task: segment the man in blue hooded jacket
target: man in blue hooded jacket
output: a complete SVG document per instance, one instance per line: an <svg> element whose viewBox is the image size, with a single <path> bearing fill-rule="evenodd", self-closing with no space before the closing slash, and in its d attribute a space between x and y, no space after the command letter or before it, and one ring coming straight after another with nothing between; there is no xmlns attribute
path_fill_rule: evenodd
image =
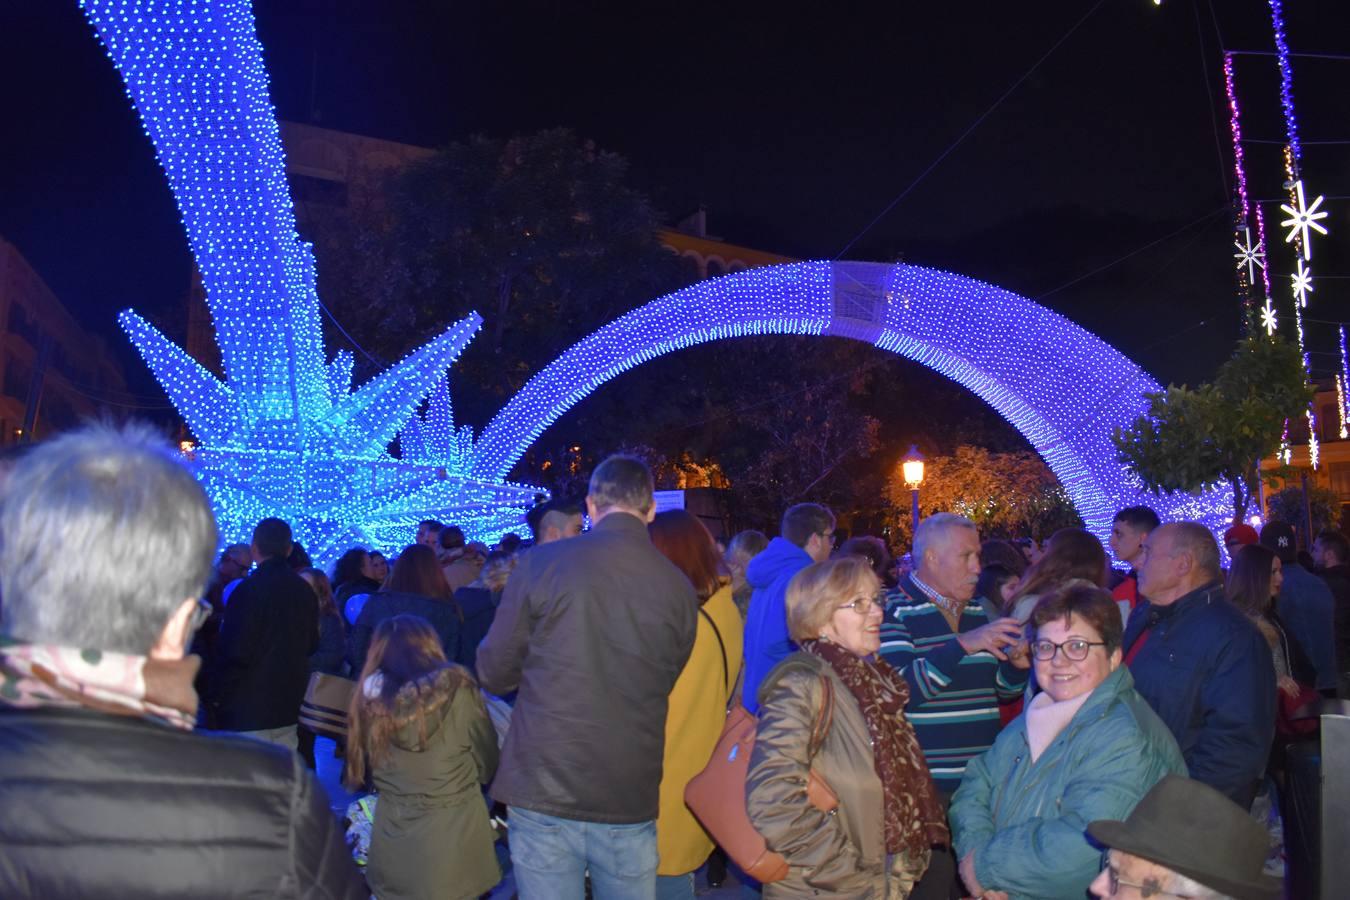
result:
<svg viewBox="0 0 1350 900"><path fill-rule="evenodd" d="M796 649L789 636L786 619L785 596L788 583L796 573L814 563L828 559L833 546L835 517L827 507L812 502L791 506L784 514L780 529L781 536L773 538L763 551L751 560L746 571L747 582L753 589L748 609L744 637L745 674L742 702L750 713L757 713L757 692L761 682L777 663Z"/></svg>

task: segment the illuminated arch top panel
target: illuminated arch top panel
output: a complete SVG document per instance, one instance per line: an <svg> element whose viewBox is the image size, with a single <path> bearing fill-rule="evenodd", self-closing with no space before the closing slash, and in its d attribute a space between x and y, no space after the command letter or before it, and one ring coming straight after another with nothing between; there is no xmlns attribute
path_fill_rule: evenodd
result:
<svg viewBox="0 0 1350 900"><path fill-rule="evenodd" d="M1159 498L1147 492L1117 464L1110 433L1115 426L1127 424L1145 410L1144 393L1161 389L1140 367L1087 330L1022 296L964 276L914 266L873 263L805 262L757 269L706 281L648 303L583 339L533 378L484 429L477 442L474 475L486 479L503 478L537 436L564 412L610 378L655 356L709 341L759 334L835 335L860 340L918 362L953 379L989 403L1026 437L1060 480L1090 529L1104 540L1116 510L1127 504L1148 503L1167 519L1186 518L1220 526L1231 507L1221 491Z"/></svg>

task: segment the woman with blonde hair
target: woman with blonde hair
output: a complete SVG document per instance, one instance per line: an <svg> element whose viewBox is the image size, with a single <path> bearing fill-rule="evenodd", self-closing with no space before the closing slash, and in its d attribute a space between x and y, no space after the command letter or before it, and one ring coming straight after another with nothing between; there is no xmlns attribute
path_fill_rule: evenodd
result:
<svg viewBox="0 0 1350 900"><path fill-rule="evenodd" d="M344 784L359 791L369 773L379 794L372 829L367 879L378 900L425 898L475 898L487 892L502 879L494 848L494 835L479 785L489 783L498 763L498 743L473 677L464 669L447 661L438 636L425 619L401 614L382 621L376 629L350 710Z"/></svg>
<svg viewBox="0 0 1350 900"><path fill-rule="evenodd" d="M878 656L882 618L880 582L867 559L844 557L810 565L793 577L785 594L789 632L801 649L781 662L760 685L758 730L747 777L747 812L771 849L785 856L791 870L784 880L764 885L764 898L832 897L904 900L928 866L932 846L950 841L943 811L913 729L903 713L910 694L904 677ZM837 810L827 814L809 802L806 786L813 770L838 796ZM813 759L810 754L811 732L831 704L827 731Z"/></svg>

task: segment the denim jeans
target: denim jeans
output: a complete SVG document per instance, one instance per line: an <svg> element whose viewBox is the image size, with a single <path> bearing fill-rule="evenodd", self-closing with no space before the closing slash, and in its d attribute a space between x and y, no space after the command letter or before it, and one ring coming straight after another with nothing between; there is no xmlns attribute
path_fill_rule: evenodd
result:
<svg viewBox="0 0 1350 900"><path fill-rule="evenodd" d="M695 877L694 872L682 875L674 876L657 875L656 884L656 900L695 900Z"/></svg>
<svg viewBox="0 0 1350 900"><path fill-rule="evenodd" d="M623 825L587 822L561 818L518 807L508 807L510 853L517 889L521 900L584 900L584 875L589 870L594 900L655 900L657 858L655 821Z"/></svg>

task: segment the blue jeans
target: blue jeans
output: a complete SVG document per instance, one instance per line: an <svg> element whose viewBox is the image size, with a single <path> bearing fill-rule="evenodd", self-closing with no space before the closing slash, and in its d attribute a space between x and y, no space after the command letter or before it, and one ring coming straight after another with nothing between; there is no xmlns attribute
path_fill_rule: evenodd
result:
<svg viewBox="0 0 1350 900"><path fill-rule="evenodd" d="M657 847L654 821L624 825L598 823L570 820L512 806L508 808L509 842L514 877L521 900L584 900L584 874L589 870L594 900L656 900Z"/></svg>
<svg viewBox="0 0 1350 900"><path fill-rule="evenodd" d="M674 876L657 875L656 884L656 900L695 900L695 877L694 872L682 875Z"/></svg>

